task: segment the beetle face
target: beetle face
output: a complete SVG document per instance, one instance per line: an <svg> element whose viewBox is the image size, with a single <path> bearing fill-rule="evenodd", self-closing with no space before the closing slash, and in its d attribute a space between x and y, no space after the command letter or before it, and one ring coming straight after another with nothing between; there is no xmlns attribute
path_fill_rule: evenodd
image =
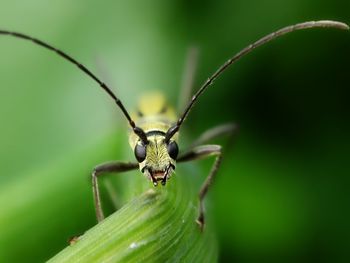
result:
<svg viewBox="0 0 350 263"><path fill-rule="evenodd" d="M167 180L169 179L175 169L176 165L176 160L178 153L178 147L176 141L170 141L168 144L164 142L164 136L153 136L147 139L149 140L147 146L140 141L136 143L134 150L135 156L139 164L140 171L149 179L151 180L155 187L156 185L157 187L159 180L163 186L165 185Z"/></svg>

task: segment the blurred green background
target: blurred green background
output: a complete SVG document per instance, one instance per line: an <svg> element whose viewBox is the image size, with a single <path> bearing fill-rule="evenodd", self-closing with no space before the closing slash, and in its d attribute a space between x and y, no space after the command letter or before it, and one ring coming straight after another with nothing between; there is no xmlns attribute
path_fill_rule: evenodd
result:
<svg viewBox="0 0 350 263"><path fill-rule="evenodd" d="M194 138L206 129L224 122L234 121L240 125L240 132L233 144L227 144L223 166L207 201L207 210L216 227L220 244L220 262L289 262L304 261L345 262L349 260L350 238L349 189L349 116L350 32L316 29L291 34L260 48L240 61L218 79L200 100L187 120L184 135ZM21 40L0 36L0 119L1 123L0 136L0 262L37 262L50 258L64 247L69 237L83 232L95 224L89 173L96 164L112 159L130 160L132 153L124 154L127 149L126 124L113 103L95 83L72 66L48 51ZM196 84L196 88L227 59L242 48L266 34L287 25L309 20L332 19L350 23L350 1L287 0L247 1L67 1L15 1L1 0L0 27L29 34L51 43L72 55L95 72L111 86L129 109L134 107L138 95L156 89L163 91L172 103L176 103L187 49L195 44L201 50ZM198 163L203 179L211 164L211 160Z"/></svg>

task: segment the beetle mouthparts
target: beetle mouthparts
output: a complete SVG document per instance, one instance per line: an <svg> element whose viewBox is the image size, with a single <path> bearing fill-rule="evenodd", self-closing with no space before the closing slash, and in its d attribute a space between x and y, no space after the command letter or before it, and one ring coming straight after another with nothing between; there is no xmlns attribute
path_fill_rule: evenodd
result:
<svg viewBox="0 0 350 263"><path fill-rule="evenodd" d="M159 181L160 181L163 186L165 185L168 179L172 169L171 165L169 165L166 169L162 170L158 170L152 171L151 169L147 170L149 171L150 178L154 186L157 186Z"/></svg>
<svg viewBox="0 0 350 263"><path fill-rule="evenodd" d="M154 186L157 186L159 181L161 181L162 185L165 185L166 181L166 173L167 172L159 170L161 171L150 171L151 179L153 183Z"/></svg>

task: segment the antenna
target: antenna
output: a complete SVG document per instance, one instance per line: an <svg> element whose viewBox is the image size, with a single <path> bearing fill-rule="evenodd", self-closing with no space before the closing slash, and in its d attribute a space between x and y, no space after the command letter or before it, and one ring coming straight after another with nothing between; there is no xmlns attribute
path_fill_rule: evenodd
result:
<svg viewBox="0 0 350 263"><path fill-rule="evenodd" d="M349 26L347 24L335 21L327 20L322 20L318 21L312 21L300 23L293 25L285 27L269 34L261 38L252 44L244 48L218 68L213 75L208 78L200 88L194 95L175 125L170 128L167 132L165 139L167 143L172 137L180 128L183 122L186 118L200 95L213 83L215 79L223 73L229 66L233 64L238 60L249 53L256 48L260 46L269 42L274 39L291 32L311 28L333 28L345 30L349 30Z"/></svg>
<svg viewBox="0 0 350 263"><path fill-rule="evenodd" d="M0 35L7 35L22 39L31 41L36 44L43 47L56 53L61 57L75 65L99 84L102 89L114 100L117 105L121 110L128 121L135 134L146 144L148 143L147 137L145 133L141 128L137 127L122 103L112 91L109 87L98 78L87 68L72 57L60 50L38 39L21 33L10 31L0 30Z"/></svg>

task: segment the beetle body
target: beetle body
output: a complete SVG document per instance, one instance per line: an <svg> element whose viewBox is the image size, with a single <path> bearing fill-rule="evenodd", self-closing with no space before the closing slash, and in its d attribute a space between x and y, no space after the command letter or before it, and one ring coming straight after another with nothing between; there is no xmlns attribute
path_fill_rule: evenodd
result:
<svg viewBox="0 0 350 263"><path fill-rule="evenodd" d="M168 130L176 123L177 117L173 108L168 105L164 96L159 93L151 93L151 94L141 97L138 106L137 112L132 115L136 125L144 131L146 135L148 143L146 144L132 131L130 131L129 138L129 143L135 154L136 159L139 161L139 170L156 186L159 181L165 186L167 180L169 179L176 167L176 160L178 152L177 139L178 141L178 133L175 134L169 142L165 142L165 136Z"/></svg>

